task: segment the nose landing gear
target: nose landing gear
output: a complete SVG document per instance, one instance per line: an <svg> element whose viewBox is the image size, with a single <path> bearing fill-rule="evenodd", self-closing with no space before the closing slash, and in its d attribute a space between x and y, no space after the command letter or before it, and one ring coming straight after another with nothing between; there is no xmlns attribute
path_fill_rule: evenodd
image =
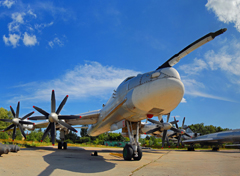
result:
<svg viewBox="0 0 240 176"><path fill-rule="evenodd" d="M126 121L128 131L128 135L130 140L130 143L125 145L124 149L123 150L123 154L124 160L132 160L132 157L135 160L141 160L142 156L142 152L141 145L140 147L138 140L139 142L139 132L140 122L137 122L136 125L132 125L132 123L128 121ZM136 130L136 135L133 135L133 130ZM133 126L135 126L135 129L133 129Z"/></svg>

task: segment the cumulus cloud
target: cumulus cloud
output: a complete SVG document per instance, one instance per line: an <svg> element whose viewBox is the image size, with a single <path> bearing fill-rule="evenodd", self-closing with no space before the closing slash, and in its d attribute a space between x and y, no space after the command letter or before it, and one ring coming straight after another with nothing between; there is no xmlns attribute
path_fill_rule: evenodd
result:
<svg viewBox="0 0 240 176"><path fill-rule="evenodd" d="M11 46L12 45L14 49L16 46L17 46L20 39L20 35L14 34L9 34L9 37L4 36L6 35L3 36L3 40L5 44L6 45Z"/></svg>
<svg viewBox="0 0 240 176"><path fill-rule="evenodd" d="M13 13L11 17L13 21L8 24L9 33L10 32L20 32L20 31L19 29L21 24L24 24L24 20L23 19L26 14L25 13L21 13L15 12L17 13Z"/></svg>
<svg viewBox="0 0 240 176"><path fill-rule="evenodd" d="M234 23L236 28L240 33L240 0L208 0L206 6L208 10L212 10L216 15L218 17L219 21L221 21L228 24L229 23Z"/></svg>
<svg viewBox="0 0 240 176"><path fill-rule="evenodd" d="M6 6L7 8L11 8L12 5L16 3L15 2L14 0L7 0L3 1L0 1L0 6L3 5L1 6Z"/></svg>
<svg viewBox="0 0 240 176"><path fill-rule="evenodd" d="M24 34L23 42L25 46L33 46L37 44L37 39L35 35L29 35L26 31Z"/></svg>
<svg viewBox="0 0 240 176"><path fill-rule="evenodd" d="M136 74L140 73L132 70L116 68L111 66L104 66L97 62L88 62L87 64L81 65L76 66L73 70L68 71L68 72L57 79L51 80L44 82L38 82L26 83L26 84L15 87L19 89L23 89L28 93L14 97L11 101L28 100L49 101L49 95L52 89L56 90L56 95L60 98L68 94L71 96L71 99L78 99L88 97L101 97L105 99L108 98L113 91L123 80L129 76L134 75L138 75Z"/></svg>

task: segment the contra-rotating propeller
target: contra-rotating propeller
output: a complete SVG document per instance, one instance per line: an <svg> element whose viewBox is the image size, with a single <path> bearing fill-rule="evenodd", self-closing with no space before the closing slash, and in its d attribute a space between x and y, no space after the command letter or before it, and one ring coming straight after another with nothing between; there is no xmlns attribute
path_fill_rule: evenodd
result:
<svg viewBox="0 0 240 176"><path fill-rule="evenodd" d="M214 32L212 32L202 37L189 45L182 50L178 53L173 56L163 64L157 68L157 70L160 69L168 67L171 67L178 63L180 60L181 59L186 56L186 55L190 53L201 46L212 40L217 36L223 33L228 29L224 28Z"/></svg>
<svg viewBox="0 0 240 176"><path fill-rule="evenodd" d="M152 122L152 123L157 125L157 127L145 133L148 134L153 133L157 131L162 132L163 130L162 143L162 148L164 147L165 139L167 139L167 143L169 147L169 141L167 135L167 130L171 130L178 133L180 132L180 133L182 132L178 129L172 126L173 124L177 124L178 120L177 122L176 119L174 121L170 122L168 122L170 117L170 112L167 117L167 122L164 123L162 118L161 117L160 121L156 121L151 119L148 119L148 121Z"/></svg>
<svg viewBox="0 0 240 176"><path fill-rule="evenodd" d="M16 109L16 114L15 112L11 106L10 107L12 114L14 118L12 119L0 119L0 121L8 122L13 123L1 132L7 131L12 128L13 128L12 140L14 141L14 140L16 136L16 128L18 127L20 130L25 139L26 139L26 136L24 132L22 124L25 124L30 125L28 124L34 125L34 123L27 121L23 121L27 118L31 116L34 112L32 112L28 114L21 118L19 118L19 111L20 107L20 103L19 101Z"/></svg>
<svg viewBox="0 0 240 176"><path fill-rule="evenodd" d="M185 121L185 116L182 123L182 127L180 130L179 128L177 123L175 124L177 129L181 131L179 132L181 133L176 132L168 136L171 137L176 135L178 140L177 147L178 147L180 143L180 141L182 145L182 136L185 135L191 138L193 137L191 136L187 133L186 134L186 129L190 127L184 125ZM175 116L174 119L175 121Z"/></svg>
<svg viewBox="0 0 240 176"><path fill-rule="evenodd" d="M44 120L48 119L49 120L49 124L46 129L42 137L41 143L43 141L51 129L51 141L53 145L55 144L56 132L56 123L58 123L68 129L72 131L77 132L77 130L75 129L70 125L64 122L63 120L70 119L74 119L81 118L81 116L71 115L59 115L68 98L68 95L66 95L66 96L61 103L56 112L56 103L55 94L54 90L52 90L51 99L51 113L48 113L42 109L35 106L32 107L37 110L40 113L44 115L45 116L35 116L27 119L34 120Z"/></svg>

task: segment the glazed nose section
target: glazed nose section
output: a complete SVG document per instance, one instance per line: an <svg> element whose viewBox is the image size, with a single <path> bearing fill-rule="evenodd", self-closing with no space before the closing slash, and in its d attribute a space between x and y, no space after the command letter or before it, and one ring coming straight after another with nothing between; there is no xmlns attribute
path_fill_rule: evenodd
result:
<svg viewBox="0 0 240 176"><path fill-rule="evenodd" d="M157 113L165 114L170 112L177 107L177 106L181 101L183 97L184 93L184 86L180 79L180 77L177 71L173 68L165 68L160 71L161 73L160 78L156 80L143 84L142 85L135 88L132 93L132 103L131 107L135 108L134 112L140 111L144 113L151 113L153 111Z"/></svg>
<svg viewBox="0 0 240 176"><path fill-rule="evenodd" d="M171 67L166 67L168 68L164 68L160 70L160 73L164 74L166 76L174 78L181 79L179 74L176 69L175 69Z"/></svg>

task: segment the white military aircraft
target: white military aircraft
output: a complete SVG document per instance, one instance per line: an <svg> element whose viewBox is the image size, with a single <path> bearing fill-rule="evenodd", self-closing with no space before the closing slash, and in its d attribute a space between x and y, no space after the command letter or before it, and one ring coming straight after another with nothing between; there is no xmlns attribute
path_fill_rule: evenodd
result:
<svg viewBox="0 0 240 176"><path fill-rule="evenodd" d="M67 95L60 105L57 111L55 111L56 104L55 101L55 94L52 90L51 109L51 114L35 106L33 107L44 116L29 117L28 120L40 120L47 119L48 121L36 123L31 129L47 127L42 138L42 141L51 129L51 139L54 146L56 129L60 130L60 139L64 142L64 136L69 130L76 131L71 125L87 125L92 124L88 131L88 135L92 136L96 136L104 132L116 130L122 128L123 133L127 134L131 142L125 146L123 150L123 156L125 160L140 160L142 156L142 151L139 145L139 132L141 125L141 120L155 116L158 116L161 120L161 116L168 114L178 106L182 99L184 94L184 87L179 74L172 66L176 64L185 56L206 43L212 40L217 36L225 32L228 29L220 29L220 30L206 35L189 45L177 54L176 54L155 70L150 72L129 77L124 80L113 93L108 102L104 105L102 109L81 114L77 116L65 116L59 114L61 110L66 102L68 96ZM164 130L172 129L172 124L168 123L164 123ZM66 143L61 142L57 145L59 149L63 147L67 148Z"/></svg>

